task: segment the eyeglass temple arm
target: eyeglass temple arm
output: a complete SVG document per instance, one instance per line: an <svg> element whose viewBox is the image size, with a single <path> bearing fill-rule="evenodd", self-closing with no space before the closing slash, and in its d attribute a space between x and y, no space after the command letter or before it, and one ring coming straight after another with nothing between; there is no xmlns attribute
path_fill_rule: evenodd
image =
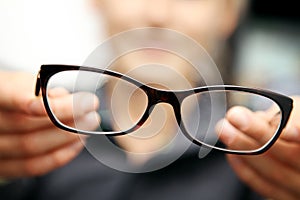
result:
<svg viewBox="0 0 300 200"><path fill-rule="evenodd" d="M37 77L35 89L35 96L39 96L41 88L41 83L40 76L40 72Z"/></svg>

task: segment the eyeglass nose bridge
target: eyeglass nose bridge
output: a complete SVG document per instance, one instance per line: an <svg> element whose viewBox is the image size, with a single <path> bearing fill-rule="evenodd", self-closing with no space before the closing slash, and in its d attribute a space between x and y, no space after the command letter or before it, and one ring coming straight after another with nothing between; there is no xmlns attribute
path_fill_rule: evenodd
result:
<svg viewBox="0 0 300 200"><path fill-rule="evenodd" d="M147 111L148 110L149 114L146 114L141 121L140 126L144 123L151 113L153 109L152 109L156 104L161 103L166 103L171 105L173 109L174 113L177 123L185 137L191 141L192 142L202 147L203 143L194 139L188 132L185 126L182 122L181 111L181 104L183 100L189 94L186 92L182 92L166 91L149 88L147 92L149 101L148 107Z"/></svg>
<svg viewBox="0 0 300 200"><path fill-rule="evenodd" d="M149 115L153 109L150 108L152 108L157 104L162 103L166 103L171 105L173 109L178 125L180 126L181 122L181 111L180 106L182 101L184 97L185 96L180 94L182 93L177 93L173 91L168 91L155 89L153 88L147 88L147 90L146 92L148 96L148 107Z"/></svg>
<svg viewBox="0 0 300 200"><path fill-rule="evenodd" d="M175 93L172 91L168 91L160 90L152 88L150 88L145 92L147 92L149 104L150 105L152 106L159 103L167 103L173 106L179 106L180 104L180 94L179 96Z"/></svg>
<svg viewBox="0 0 300 200"><path fill-rule="evenodd" d="M147 95L148 99L148 104L144 114L139 121L135 126L128 130L114 135L121 135L128 134L140 128L146 121L149 117L155 106L156 105L160 103L165 103L170 104L173 108L174 113L178 124L180 127L181 121L180 101L178 98L175 92L169 91L165 91L153 88L144 85L141 87Z"/></svg>

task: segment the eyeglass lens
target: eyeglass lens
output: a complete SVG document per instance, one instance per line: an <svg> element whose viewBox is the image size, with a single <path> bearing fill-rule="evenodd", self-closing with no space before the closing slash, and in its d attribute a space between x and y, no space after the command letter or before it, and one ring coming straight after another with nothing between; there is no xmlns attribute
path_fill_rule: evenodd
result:
<svg viewBox="0 0 300 200"><path fill-rule="evenodd" d="M93 133L106 134L114 132L125 132L136 126L143 116L146 111L148 103L148 96L144 91L134 84L120 78L100 73L85 71L63 71L53 75L49 80L47 86L47 100L51 111L57 121L64 126L84 132L88 131ZM255 150L263 146L271 140L275 134L281 122L281 114L279 106L271 99L256 94L234 90L230 91L218 90L214 90L204 92L191 94L184 99L181 103L181 128L187 132L193 139L212 147L217 147L222 149L242 151L250 151ZM270 112L274 112L274 117L270 121L273 128L268 135L262 135L256 134L250 135L244 135L244 137L248 137L251 144L239 144L227 146L219 139L228 132L225 123L220 122L225 117L228 110L236 106L242 106L247 108L254 112L266 111ZM60 115L61 111L57 111L57 106L63 102L73 111L69 114L68 120L65 119L66 115ZM147 122L143 126L147 126Z"/></svg>

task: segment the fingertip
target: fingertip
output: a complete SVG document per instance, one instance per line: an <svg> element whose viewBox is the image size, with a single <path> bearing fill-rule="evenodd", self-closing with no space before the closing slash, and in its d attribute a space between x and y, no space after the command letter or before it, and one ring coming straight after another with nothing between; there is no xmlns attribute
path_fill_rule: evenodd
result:
<svg viewBox="0 0 300 200"><path fill-rule="evenodd" d="M84 145L80 142L75 142L67 146L48 153L49 154L43 154L39 156L27 159L24 165L23 173L30 177L35 176L40 176L48 173L56 169L65 165L75 158L81 151L83 149Z"/></svg>
<svg viewBox="0 0 300 200"><path fill-rule="evenodd" d="M99 114L97 112L93 111L88 113L84 116L76 120L75 119L76 128L79 130L88 130L92 131L97 129L101 123L101 118Z"/></svg>
<svg viewBox="0 0 300 200"><path fill-rule="evenodd" d="M54 164L55 168L60 167L66 164L72 160L81 152L84 147L84 144L79 140L59 150L58 150L52 154L52 161Z"/></svg>
<svg viewBox="0 0 300 200"><path fill-rule="evenodd" d="M282 136L281 138L287 141L296 142L300 142L300 127L295 126L291 126L291 125L287 127L285 127L287 128L283 131Z"/></svg>
<svg viewBox="0 0 300 200"><path fill-rule="evenodd" d="M220 138L225 144L230 145L232 144L236 137L236 131L234 127L229 123L227 119L221 119L217 124L215 128Z"/></svg>
<svg viewBox="0 0 300 200"><path fill-rule="evenodd" d="M243 131L246 131L249 127L249 125L251 121L251 111L244 107L238 106L236 106L232 108L227 112L226 117L230 123L232 123L234 126Z"/></svg>
<svg viewBox="0 0 300 200"><path fill-rule="evenodd" d="M75 155L76 154L82 150L84 146L84 143L80 140L77 141L70 145L70 149L74 151Z"/></svg>

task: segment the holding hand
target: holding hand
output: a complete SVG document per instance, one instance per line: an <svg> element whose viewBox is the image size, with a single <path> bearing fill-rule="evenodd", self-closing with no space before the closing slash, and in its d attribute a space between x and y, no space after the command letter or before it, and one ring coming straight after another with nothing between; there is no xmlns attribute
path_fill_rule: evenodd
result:
<svg viewBox="0 0 300 200"><path fill-rule="evenodd" d="M0 87L0 164L0 178L16 178L41 175L51 171L69 162L80 152L83 147L82 143L77 135L56 128L50 120L45 111L42 99L34 96L34 84L35 78L31 75L23 73L5 72L0 72L0 79L2 83ZM70 123L74 123L73 118L70 114L72 111L72 107L70 103L71 95L65 91L61 90L53 90L51 96L53 99L55 109L63 119ZM84 124L86 119L83 112L81 117L78 121Z"/></svg>
<svg viewBox="0 0 300 200"><path fill-rule="evenodd" d="M274 199L295 200L300 198L300 127L299 121L300 117L299 113L300 109L300 97L294 97L294 108L291 117L285 129L281 134L280 138L276 142L266 153L256 156L246 156L228 155L228 159L233 168L241 179L260 194L268 198ZM237 145L256 145L263 141L258 141L268 137L269 132L274 132L274 113L271 109L265 112L253 112L242 107L235 107L230 110L223 122L223 128L220 134L221 140L227 145L232 148L238 148Z"/></svg>

